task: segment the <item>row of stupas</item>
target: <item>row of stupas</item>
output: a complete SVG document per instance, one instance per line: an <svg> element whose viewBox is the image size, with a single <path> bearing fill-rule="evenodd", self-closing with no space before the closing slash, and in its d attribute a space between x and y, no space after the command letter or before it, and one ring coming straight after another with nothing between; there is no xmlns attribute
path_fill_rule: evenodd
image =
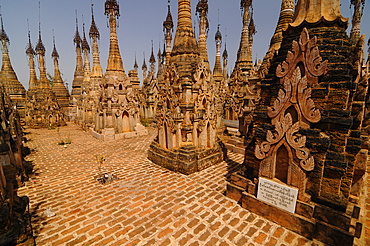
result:
<svg viewBox="0 0 370 246"><path fill-rule="evenodd" d="M4 29L3 21L1 17L1 29L0 38L2 45L2 68L0 74L0 82L5 92L13 103L14 107L18 109L22 123L32 127L45 127L56 126L65 124L65 120L69 106L69 92L65 86L60 74L58 60L59 56L54 43L54 49L52 53L54 60L54 76L52 79L53 85L50 84L50 78L48 80L45 65L45 48L42 41L40 27L38 41L34 50L31 41L29 32L29 42L27 46L26 53L28 57L30 75L28 92L19 81L11 64L8 51L9 39ZM37 78L35 67L35 56L37 56L38 65L40 74L39 78Z"/></svg>

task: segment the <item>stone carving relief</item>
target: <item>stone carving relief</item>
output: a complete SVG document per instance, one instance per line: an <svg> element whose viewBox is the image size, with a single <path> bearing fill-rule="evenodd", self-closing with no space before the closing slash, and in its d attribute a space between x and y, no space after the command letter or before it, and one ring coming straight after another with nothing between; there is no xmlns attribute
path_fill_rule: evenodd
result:
<svg viewBox="0 0 370 246"><path fill-rule="evenodd" d="M161 87L158 96L159 99L158 106L155 117L158 129L162 129L166 121L167 126L171 132L176 132L176 125L175 121L183 121L183 116L179 107L179 99L177 94L176 94L172 85L178 85L179 78L176 67L172 65L165 74L165 78L164 83Z"/></svg>
<svg viewBox="0 0 370 246"><path fill-rule="evenodd" d="M273 106L268 108L267 114L270 118L275 129L271 131L267 130L266 141L256 145L255 152L255 156L261 160L260 175L269 178L277 178L290 185L296 186L301 190L304 186L305 171L311 171L315 168L315 163L314 159L306 145L306 137L298 133L300 129L306 129L310 128L310 123L316 123L320 121L321 117L320 111L315 107L315 103L311 98L311 86L318 83L318 77L325 73L327 66L327 61L323 61L319 53L319 49L316 45L317 37L309 39L308 30L304 29L301 34L298 42L293 41L292 51L289 51L286 60L277 67L276 74L283 85L283 89L279 89L278 96L274 102ZM278 165L285 165L286 174L279 174L282 168Z"/></svg>

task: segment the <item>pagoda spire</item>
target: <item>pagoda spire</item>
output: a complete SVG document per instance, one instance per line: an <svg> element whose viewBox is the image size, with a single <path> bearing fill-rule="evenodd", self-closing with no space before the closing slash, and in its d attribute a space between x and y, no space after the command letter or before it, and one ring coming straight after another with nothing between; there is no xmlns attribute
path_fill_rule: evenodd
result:
<svg viewBox="0 0 370 246"><path fill-rule="evenodd" d="M247 71L251 70L253 66L252 49L251 50L252 45L250 42L250 33L249 29L251 18L251 12L252 0L241 0L241 4L240 4L242 12L243 12L243 25L240 43L239 49L237 55L237 59L234 71L237 70L241 69L243 71Z"/></svg>
<svg viewBox="0 0 370 246"><path fill-rule="evenodd" d="M209 28L209 23L207 15L208 13L208 0L199 0L198 5L197 3L196 11L199 15L200 20L199 25L199 33L198 44L199 50L201 57L204 61L208 62L207 40L207 35Z"/></svg>
<svg viewBox="0 0 370 246"><path fill-rule="evenodd" d="M106 68L107 73L112 72L117 72L124 73L123 63L122 60L119 49L117 34L117 19L119 18L120 14L119 9L119 5L116 0L106 0L105 5L105 14L109 18L110 34L110 45L109 52L107 70Z"/></svg>
<svg viewBox="0 0 370 246"><path fill-rule="evenodd" d="M151 65L150 64L151 70L151 72L154 73L155 65L156 59L155 61L154 51L153 44L153 40L151 40L152 44L151 55L149 61Z"/></svg>
<svg viewBox="0 0 370 246"><path fill-rule="evenodd" d="M82 48L84 56L84 71L85 77L87 76L89 77L91 72L90 69L90 56L89 58L90 51L90 47L87 41L85 31L85 23L83 23L83 35Z"/></svg>
<svg viewBox="0 0 370 246"><path fill-rule="evenodd" d="M26 51L26 53L28 57L28 63L30 71L29 86L29 90L33 90L37 88L37 77L35 69L35 66L34 57L36 54L32 46L30 34L30 31L28 31L28 38L29 42Z"/></svg>
<svg viewBox="0 0 370 246"><path fill-rule="evenodd" d="M171 49L172 38L173 26L174 28L173 19L171 14L170 5L170 0L168 0L168 11L166 19L163 23L163 30L165 30L165 48L166 56L165 61L168 65L170 59Z"/></svg>
<svg viewBox="0 0 370 246"><path fill-rule="evenodd" d="M222 35L219 29L220 25L219 23L218 26L217 31L215 35L216 49L216 57L215 64L213 72L213 76L217 82L219 82L221 81L223 76L221 64L221 49L222 39Z"/></svg>
<svg viewBox="0 0 370 246"><path fill-rule="evenodd" d="M89 36L92 40L93 64L92 68L91 77L102 77L103 72L102 69L100 62L99 49L98 41L100 38L100 34L98 29L95 23L94 16L93 8L93 4L92 3L91 10L92 16L92 20L89 33Z"/></svg>
<svg viewBox="0 0 370 246"><path fill-rule="evenodd" d="M134 65L134 69L137 73L138 69L138 65L137 62L136 51L135 54L135 58Z"/></svg>
<svg viewBox="0 0 370 246"><path fill-rule="evenodd" d="M340 5L340 0L298 0L295 11L295 14L293 22L291 26L295 27L299 26L303 23L307 23L312 24L317 23L320 21L325 21L330 22L339 21L342 25L347 25L348 19L343 17L341 14Z"/></svg>
<svg viewBox="0 0 370 246"><path fill-rule="evenodd" d="M228 64L228 54L226 42L225 40L224 51L222 56L223 58L223 74L225 81L228 77L228 72L227 68ZM226 39L226 34L225 37Z"/></svg>
<svg viewBox="0 0 370 246"><path fill-rule="evenodd" d="M0 39L1 41L5 41L7 43L11 42L10 41L4 29L2 14L0 13L1 28Z"/></svg>
<svg viewBox="0 0 370 246"><path fill-rule="evenodd" d="M178 0L178 16L177 27L175 36L174 43L171 55L173 57L184 54L191 55L187 58L195 57L199 57L198 47L193 28L192 23L191 7L190 0ZM194 59L191 59L186 62L193 62Z"/></svg>
<svg viewBox="0 0 370 246"><path fill-rule="evenodd" d="M281 48L280 47L281 43L283 39L283 31L285 31L293 20L294 14L294 0L282 0L281 8L277 26L275 30L275 32L272 38L271 38L269 50L276 51Z"/></svg>
<svg viewBox="0 0 370 246"><path fill-rule="evenodd" d="M0 36L2 55L2 63L1 74L3 75L7 74L8 75L12 75L16 77L13 67L12 67L9 55L8 46L10 42L9 38L6 33L4 28L2 14L0 13L1 28L0 32ZM5 91L9 92L10 86L9 82L7 79L3 79L3 81L1 81L5 87Z"/></svg>
<svg viewBox="0 0 370 246"><path fill-rule="evenodd" d="M78 24L78 20L77 9L76 12L76 29L73 41L75 45L76 59L76 64L73 81L72 82L72 88L70 100L71 106L72 106L70 114L70 119L73 120L77 119L80 115L79 114L81 111L80 112L79 108L82 102L82 90L84 78L84 68L82 54L82 40L79 31Z"/></svg>
<svg viewBox="0 0 370 246"><path fill-rule="evenodd" d="M59 56L59 55L56 48L55 40L55 36L53 34L53 48L52 57L54 61L54 83L59 82L59 83L62 82L63 84L63 81L61 77L59 66L59 60L58 62Z"/></svg>
<svg viewBox="0 0 370 246"><path fill-rule="evenodd" d="M80 36L78 27L77 10L76 11L76 29L73 41L76 46L76 67L75 69L73 86L78 86L76 87L82 86L78 84L77 77L83 76L83 66L82 53L81 48L82 40ZM75 83L76 81L77 83L77 84Z"/></svg>
<svg viewBox="0 0 370 246"><path fill-rule="evenodd" d="M39 82L39 88L42 89L50 89L49 80L47 79L45 63L45 52L46 50L44 45L42 41L41 32L41 21L39 21L39 35L38 42L35 49L38 56L39 66L40 75Z"/></svg>
<svg viewBox="0 0 370 246"><path fill-rule="evenodd" d="M143 54L144 59L143 60L142 71L143 69L143 78L145 81L145 79L147 75L147 67L145 59L145 51Z"/></svg>
<svg viewBox="0 0 370 246"><path fill-rule="evenodd" d="M59 67L59 55L56 48L55 36L54 35L54 29L53 32L53 48L52 57L54 61L54 73L52 91L54 92L56 99L58 103L62 108L67 109L69 106L69 94L68 90L64 84L64 82L61 75Z"/></svg>
<svg viewBox="0 0 370 246"><path fill-rule="evenodd" d="M351 0L351 5L355 6L354 7L354 11L352 19L352 28L350 34L350 40L353 46L354 45L359 41L361 35L360 30L361 21L362 19L365 2L365 0Z"/></svg>

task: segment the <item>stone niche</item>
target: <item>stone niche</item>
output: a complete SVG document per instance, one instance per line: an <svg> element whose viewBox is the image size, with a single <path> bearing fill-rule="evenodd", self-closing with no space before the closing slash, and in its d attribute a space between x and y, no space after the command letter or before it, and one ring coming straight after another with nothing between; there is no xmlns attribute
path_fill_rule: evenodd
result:
<svg viewBox="0 0 370 246"><path fill-rule="evenodd" d="M355 237L360 237L362 226L359 222L360 207L358 205L358 197L351 195L351 188L355 183L354 176L358 155L366 161L368 155L361 150L361 131L352 124L354 118L349 110L356 101L353 97L356 87L350 74L351 68L348 61L350 54L350 46L345 32L334 28L310 28L311 38L307 29L290 29L290 33L285 35L291 38L282 48L275 59L274 73L261 82L261 103L257 105L250 145L247 146L243 169L231 175L227 187L227 196L239 202L245 208L310 239L315 239L330 245L352 245ZM342 49L342 56L333 57L337 49ZM320 56L324 43L326 50Z"/></svg>

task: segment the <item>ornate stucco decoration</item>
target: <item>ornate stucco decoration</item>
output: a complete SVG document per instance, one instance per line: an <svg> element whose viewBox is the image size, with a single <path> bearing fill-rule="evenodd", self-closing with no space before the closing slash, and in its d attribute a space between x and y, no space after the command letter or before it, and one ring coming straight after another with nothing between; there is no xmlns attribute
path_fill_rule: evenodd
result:
<svg viewBox="0 0 370 246"><path fill-rule="evenodd" d="M278 162L278 149L283 146L287 149L287 158L289 167L288 182L293 185L296 178L292 176L297 173L302 177L303 173L296 167L300 166L305 171L313 171L315 163L314 159L306 145L306 137L299 134L299 129L308 129L311 123L316 123L320 121L321 117L320 111L315 107L315 103L311 98L311 85L318 84L318 77L325 73L327 66L327 61L323 61L319 53L319 49L316 45L317 37L309 39L308 31L305 27L301 34L298 42L293 40L292 51L289 51L285 61L277 67L276 74L282 83L284 88L279 90L278 95L272 107L269 107L267 113L275 127L273 131L267 130L266 141L256 146L255 151L255 155L258 159L262 160L261 165L262 175L273 178L275 170L280 168L276 165Z"/></svg>

